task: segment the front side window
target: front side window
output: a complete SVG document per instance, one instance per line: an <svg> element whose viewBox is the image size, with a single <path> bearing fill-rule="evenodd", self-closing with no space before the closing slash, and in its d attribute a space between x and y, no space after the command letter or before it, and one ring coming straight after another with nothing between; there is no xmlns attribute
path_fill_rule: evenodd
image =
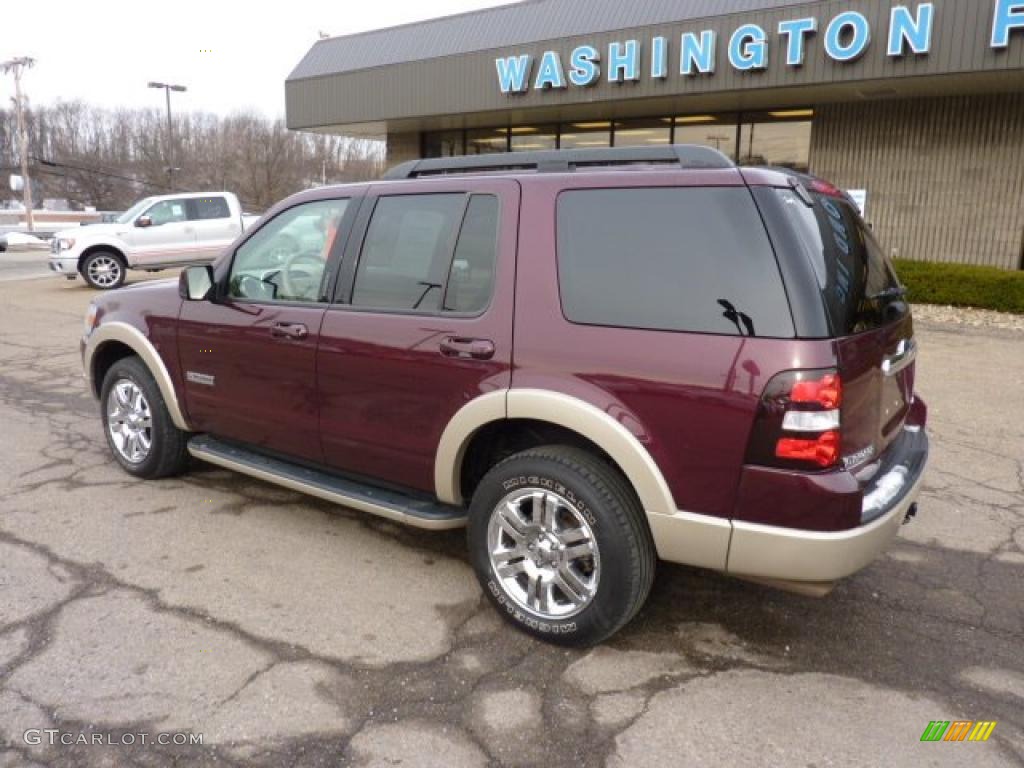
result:
<svg viewBox="0 0 1024 768"><path fill-rule="evenodd" d="M572 322L590 325L731 335L792 338L795 329L772 246L749 191L744 188L666 188L578 190L562 193L557 204L557 233L559 285L564 316Z"/></svg>
<svg viewBox="0 0 1024 768"><path fill-rule="evenodd" d="M218 197L199 198L195 198L193 202L195 206L195 218L199 220L221 219L230 218L230 209L226 200L224 197L216 196Z"/></svg>
<svg viewBox="0 0 1024 768"><path fill-rule="evenodd" d="M151 219L153 226L159 226L171 223L183 222L187 220L187 207L185 199L177 200L166 200L158 202L148 209L145 215Z"/></svg>
<svg viewBox="0 0 1024 768"><path fill-rule="evenodd" d="M229 279L228 295L233 298L258 301L316 302L321 296L327 261L338 235L349 200L325 200L302 204L286 210L264 225L236 250Z"/></svg>

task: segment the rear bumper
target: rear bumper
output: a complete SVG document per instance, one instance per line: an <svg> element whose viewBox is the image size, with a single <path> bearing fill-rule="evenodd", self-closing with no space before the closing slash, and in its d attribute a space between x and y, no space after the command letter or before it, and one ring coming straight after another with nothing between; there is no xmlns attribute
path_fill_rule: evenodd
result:
<svg viewBox="0 0 1024 768"><path fill-rule="evenodd" d="M852 575L872 562L892 541L919 495L928 458L928 439L923 427L909 427L902 436L900 449L882 466L864 488L861 525L852 529L834 532L799 530L734 520L726 569L730 574L759 579L797 582L828 583Z"/></svg>

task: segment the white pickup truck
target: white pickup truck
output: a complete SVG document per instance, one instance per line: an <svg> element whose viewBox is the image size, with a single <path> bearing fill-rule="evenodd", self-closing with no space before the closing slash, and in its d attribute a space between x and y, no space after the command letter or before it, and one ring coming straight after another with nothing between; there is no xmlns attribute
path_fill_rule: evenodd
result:
<svg viewBox="0 0 1024 768"><path fill-rule="evenodd" d="M244 231L253 225L260 217L243 213L237 197L229 192L205 192L176 194L142 199L112 223L89 225L57 232L51 241L50 269L73 280L80 274L91 287L103 290L116 288L123 284L128 269L155 271L163 269L211 262Z"/></svg>

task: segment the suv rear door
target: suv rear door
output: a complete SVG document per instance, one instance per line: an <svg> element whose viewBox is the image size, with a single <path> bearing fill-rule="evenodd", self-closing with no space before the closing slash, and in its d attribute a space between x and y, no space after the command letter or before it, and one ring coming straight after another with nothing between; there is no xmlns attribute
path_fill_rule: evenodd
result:
<svg viewBox="0 0 1024 768"><path fill-rule="evenodd" d="M513 297L520 191L518 181L468 178L377 184L370 189L345 256L335 300L325 316L317 359L323 451L327 463L339 470L426 492L434 491L434 461L442 433L453 415L466 403L484 393L507 388L511 381Z"/></svg>

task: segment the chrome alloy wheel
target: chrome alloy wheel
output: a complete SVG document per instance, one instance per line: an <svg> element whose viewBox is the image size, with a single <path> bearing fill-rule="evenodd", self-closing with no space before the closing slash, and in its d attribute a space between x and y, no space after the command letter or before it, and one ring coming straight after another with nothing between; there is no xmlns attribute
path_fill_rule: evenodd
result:
<svg viewBox="0 0 1024 768"><path fill-rule="evenodd" d="M520 607L535 616L546 619L563 619L576 615L589 605L597 591L600 574L600 556L594 532L578 507L559 494L539 489L522 489L505 496L493 511L488 524L487 541L491 568L507 595Z"/></svg>
<svg viewBox="0 0 1024 768"><path fill-rule="evenodd" d="M124 378L116 381L108 394L106 406L108 432L115 448L122 458L133 464L142 463L149 455L152 444L152 419L150 407L142 391L134 381Z"/></svg>
<svg viewBox="0 0 1024 768"><path fill-rule="evenodd" d="M104 288L114 286L120 281L122 269L121 265L116 258L105 256L98 256L89 261L87 268L89 277L95 284Z"/></svg>

